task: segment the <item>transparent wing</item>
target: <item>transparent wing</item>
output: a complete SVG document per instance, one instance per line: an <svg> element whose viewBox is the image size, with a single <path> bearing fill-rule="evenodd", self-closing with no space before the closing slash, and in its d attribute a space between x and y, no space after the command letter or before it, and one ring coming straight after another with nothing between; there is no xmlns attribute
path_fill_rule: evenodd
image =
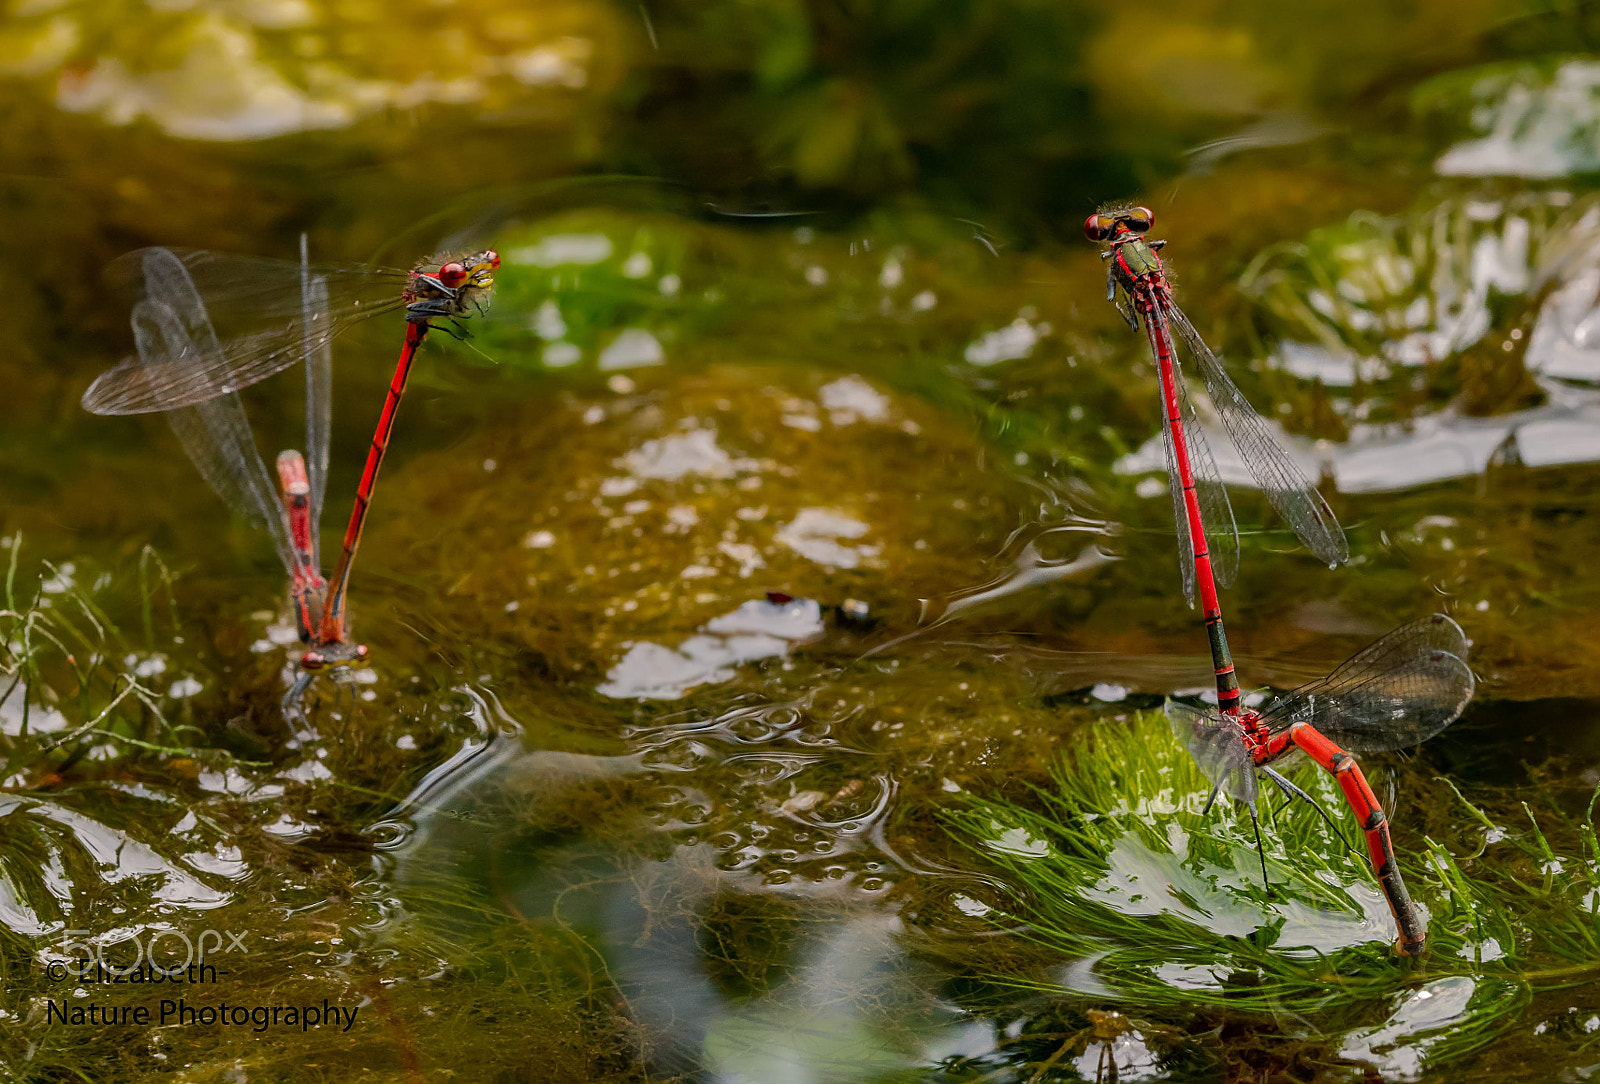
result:
<svg viewBox="0 0 1600 1084"><path fill-rule="evenodd" d="M211 253L147 249L128 254L113 265L113 277L132 280L135 287L149 285L144 265L149 252L163 251L189 273L192 288L201 296L218 331L218 348L196 366L150 366L131 356L98 377L81 398L84 408L99 414L148 413L192 405L239 390L299 362L355 322L401 307L408 273L383 269L348 268L315 270L327 283L331 299L326 311L308 310L299 264L272 260L224 256Z"/></svg>
<svg viewBox="0 0 1600 1084"><path fill-rule="evenodd" d="M1236 520L1215 459L1190 399L1182 372L1175 359L1174 372L1193 473L1215 580L1221 586L1231 586L1235 578L1238 564L1239 542Z"/></svg>
<svg viewBox="0 0 1600 1084"><path fill-rule="evenodd" d="M1475 692L1475 679L1465 660L1469 645L1460 627L1446 615L1438 614L1397 628L1357 653L1326 677L1276 699L1262 715L1262 721L1276 733L1297 722L1306 721L1331 740L1353 752L1379 752L1416 745L1437 734L1457 719Z"/></svg>
<svg viewBox="0 0 1600 1084"><path fill-rule="evenodd" d="M1174 352L1172 370L1185 443L1215 581L1223 586L1231 585L1236 574L1238 558L1238 538L1236 522L1214 456L1196 415L1177 357ZM1176 453L1171 421L1164 408L1162 414L1169 487L1174 509L1180 572L1186 599L1194 607L1196 576L1193 545L1189 529L1189 518ZM1165 334L1170 337L1158 311L1143 322L1159 367L1161 348L1158 337Z"/></svg>
<svg viewBox="0 0 1600 1084"><path fill-rule="evenodd" d="M1253 802L1259 793L1255 765L1245 744L1242 730L1234 719L1168 699L1165 704L1165 711L1174 733L1184 744L1207 779L1231 798L1248 803Z"/></svg>
<svg viewBox="0 0 1600 1084"><path fill-rule="evenodd" d="M1185 598L1192 609L1195 604L1196 576L1192 539L1188 528L1188 516L1174 444L1171 421L1164 408L1162 414L1169 491L1172 499L1180 576Z"/></svg>
<svg viewBox="0 0 1600 1084"><path fill-rule="evenodd" d="M313 565L320 567L320 549L317 527L320 523L329 458L329 436L331 429L331 404L332 354L331 341L325 338L318 341L307 335L303 341L305 367L306 457L310 490L310 519L312 526ZM330 325L328 289L326 275L314 275L310 270L306 235L301 236L302 330Z"/></svg>
<svg viewBox="0 0 1600 1084"><path fill-rule="evenodd" d="M1267 499L1307 548L1329 565L1343 563L1350 556L1346 540L1334 514L1260 416L1254 410L1182 312L1175 307L1165 309L1166 317L1196 362L1226 430Z"/></svg>
<svg viewBox="0 0 1600 1084"><path fill-rule="evenodd" d="M271 479L257 449L243 406L236 394L220 392L196 405L170 411L167 416L185 451L203 477L228 505L255 524L266 526L287 569L294 566L284 515ZM204 305L181 262L167 250L151 249L144 254L147 295L134 306L132 317L138 364L154 370L168 369L183 372L206 372L214 363L218 345Z"/></svg>

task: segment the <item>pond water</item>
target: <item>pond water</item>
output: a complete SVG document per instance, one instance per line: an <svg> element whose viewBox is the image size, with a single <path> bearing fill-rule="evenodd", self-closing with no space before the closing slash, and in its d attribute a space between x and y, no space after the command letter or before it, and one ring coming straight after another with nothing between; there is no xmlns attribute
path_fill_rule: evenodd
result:
<svg viewBox="0 0 1600 1084"><path fill-rule="evenodd" d="M0 23L0 193L15 317L0 362L0 565L7 566L0 723L0 1078L23 1079L945 1082L1591 1079L1600 1069L1600 854L1590 813L1600 769L1600 21L1586 8L1505 1L1273 4L631 2L95 4L18 2ZM91 378L132 350L127 299L103 272L117 254L155 244L294 258L303 232L321 261L409 264L453 237L488 237L504 256L490 313L427 343L411 380L351 584L351 619L371 658L314 684L300 714L279 706L299 650L272 545L208 491L161 416L92 417L77 402ZM1203 810L1208 786L1159 715L1163 698L1209 687L1207 643L1176 568L1156 374L1143 343L1105 301L1105 268L1080 223L1102 201L1150 205L1181 304L1345 524L1352 561L1328 570L1277 520L1219 427L1210 435L1241 526L1240 576L1222 600L1243 683L1253 694L1309 681L1391 626L1446 611L1469 635L1478 695L1459 723L1417 750L1363 756L1430 934L1429 953L1407 961L1335 783L1315 769L1293 775L1335 815L1268 808L1261 857L1243 809ZM368 321L337 340L326 549L332 553L400 340L397 318ZM264 455L300 442L301 380L291 372L245 390Z"/></svg>

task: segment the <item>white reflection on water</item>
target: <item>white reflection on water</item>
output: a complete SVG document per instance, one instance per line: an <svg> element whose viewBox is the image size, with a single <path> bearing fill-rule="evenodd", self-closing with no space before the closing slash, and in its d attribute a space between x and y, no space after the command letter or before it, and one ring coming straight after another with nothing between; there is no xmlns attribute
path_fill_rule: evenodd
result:
<svg viewBox="0 0 1600 1084"><path fill-rule="evenodd" d="M23 733L24 723L29 733L43 733L60 731L68 727L67 719L59 710L28 702L26 696L29 688L19 683L11 686L0 700L0 732L7 736L16 737Z"/></svg>
<svg viewBox="0 0 1600 1084"><path fill-rule="evenodd" d="M942 976L930 966L916 963L905 950L901 920L892 915L864 913L827 928L826 934L798 948L788 979L761 999L740 1004L724 1000L715 1005L704 1034L705 1061L719 1084L822 1084L827 1081L873 1080L888 1072L932 1065L952 1056L979 1058L996 1049L995 1025L938 1003L935 992Z"/></svg>
<svg viewBox="0 0 1600 1084"><path fill-rule="evenodd" d="M1107 1041L1088 1044L1087 1049L1073 1060L1077 1071L1083 1080L1114 1081L1124 1084L1140 1081L1166 1079L1167 1075L1157 1057L1137 1030L1130 1030Z"/></svg>
<svg viewBox="0 0 1600 1084"><path fill-rule="evenodd" d="M1029 312L1025 311L1008 325L980 336L965 347L964 358L970 364L986 367L1006 361L1017 360L1029 357L1041 339L1053 332L1052 326L1047 322L1031 323Z"/></svg>
<svg viewBox="0 0 1600 1084"><path fill-rule="evenodd" d="M114 885L123 893L146 894L158 912L170 916L175 909L210 910L234 900L230 890L207 883L207 877L224 886L243 880L250 872L234 849L220 845L215 852L184 855L197 836L155 831L146 842L132 833L145 823L138 818L125 829L69 808L64 802L40 796L0 795L0 818L14 842L27 842L10 855L0 855L0 924L14 933L32 937L59 930L82 903L77 894ZM167 810L151 802L140 805L143 814Z"/></svg>
<svg viewBox="0 0 1600 1084"><path fill-rule="evenodd" d="M1494 457L1515 458L1532 468L1600 461L1600 394L1568 388L1560 394L1560 401L1522 411L1488 417L1469 417L1450 410L1404 423L1352 426L1349 440L1341 444L1315 443L1278 432L1282 441L1308 479L1331 478L1337 491L1350 494L1400 491L1442 481L1480 475ZM1220 426L1203 423L1225 484L1254 489L1254 478ZM1163 438L1159 432L1113 466L1118 474L1165 472Z"/></svg>
<svg viewBox="0 0 1600 1084"><path fill-rule="evenodd" d="M714 869L709 847L680 848L666 863L652 863L619 884L596 910L604 915L604 949L611 973L627 999L630 1013L659 1044L658 1058L670 1065L673 1055L706 1069L719 1084L817 1084L877 1080L894 1071L932 1066L952 1056L979 1058L996 1050L996 1023L953 1008L939 993L947 974L910 952L910 938L899 915L852 903L840 884L796 882L779 890L761 886L757 877ZM715 938L705 936L706 911L716 903L749 892L785 900L794 941L772 961L763 988L754 996L731 996L713 980Z"/></svg>
<svg viewBox="0 0 1600 1084"><path fill-rule="evenodd" d="M982 1057L996 1050L996 1023L952 1007L940 993L949 974L913 953L917 940L894 909L862 896L849 879L799 877L776 886L755 870L728 869L718 848L708 842L677 846L660 859L597 852L578 837L542 849L539 862L510 868L483 859L483 852L505 845L494 829L514 826L507 814L533 800L564 808L598 786L639 786L648 770L640 756L593 756L523 748L515 738L500 738L430 775L397 812L413 825L383 844L384 864L419 909L440 898L429 888L442 871L478 876L487 867L497 868L496 897L530 921L552 921L578 931L605 957L606 968L649 1050L650 1062L667 1072L696 1067L724 1084L854 1082L881 1079L883 1073L932 1066L951 1056ZM757 911L739 921L769 923L752 956L718 938L715 915L732 901L751 901ZM746 963L766 977L751 991L729 991L721 980ZM785 945L763 948L766 934Z"/></svg>
<svg viewBox="0 0 1600 1084"><path fill-rule="evenodd" d="M1346 223L1311 232L1304 243L1274 246L1260 254L1239 284L1282 322L1286 334L1264 361L1267 366L1331 388L1354 390L1330 402L1348 423L1349 439L1337 444L1291 437L1276 426L1272 402L1256 403L1308 479L1330 479L1344 493L1390 492L1480 474L1497 458L1513 458L1532 468L1600 461L1600 201L1557 191L1506 199L1458 198L1409 216L1353 215ZM1470 350L1522 364L1546 397L1539 407L1485 417L1463 415L1455 404L1385 425L1366 421L1393 389L1385 381L1409 380L1414 390L1425 387L1426 374L1405 375ZM1252 488L1254 481L1213 417L1203 393L1195 399L1225 482ZM1160 475L1166 466L1159 432L1114 465L1118 473ZM1520 299L1525 315L1507 321L1501 312L1509 299Z"/></svg>
<svg viewBox="0 0 1600 1084"><path fill-rule="evenodd" d="M1260 887L1249 872L1256 857L1246 847L1233 853L1231 866L1209 865L1198 871L1189 856L1189 835L1175 820L1166 824L1167 848L1152 848L1136 831L1123 834L1107 858L1107 871L1099 882L1083 893L1084 899L1126 915L1146 917L1164 915L1180 919L1218 935L1244 937L1280 923L1273 949L1293 958L1326 953L1372 941L1387 943L1393 938L1391 917L1378 890L1364 882L1334 886L1348 901L1348 910L1312 906L1297 897L1264 906L1255 896ZM1220 977L1205 968L1160 973L1164 979L1178 984L1220 986ZM1271 878L1280 883L1291 882L1295 875L1288 858L1269 848L1266 857Z"/></svg>
<svg viewBox="0 0 1600 1084"><path fill-rule="evenodd" d="M803 557L825 567L850 569L872 560L881 552L881 547L869 544L847 545L845 540L859 539L870 531L869 525L844 513L829 508L801 508L792 521L778 528L773 539Z"/></svg>
<svg viewBox="0 0 1600 1084"><path fill-rule="evenodd" d="M1304 302L1326 323L1306 327L1323 338L1321 342L1282 340L1267 360L1269 365L1332 388L1384 380L1397 368L1419 367L1482 342L1492 327L1491 298L1543 293L1522 360L1528 371L1545 378L1600 384L1600 206L1575 204L1567 193L1553 193L1540 205L1513 211L1496 201L1441 206L1425 221L1408 224L1416 234L1431 225L1430 243L1417 236L1404 245L1389 238L1358 237L1375 229L1369 225L1335 248L1335 260L1322 270L1340 276L1336 289L1305 288ZM1535 232L1530 220L1573 203L1569 215ZM1279 278L1270 270L1247 283L1247 288L1265 295ZM1522 338L1522 328L1513 326L1501 348L1510 350ZM1369 357L1362 354L1374 335L1387 336ZM1401 224L1385 220L1384 227L1399 231Z"/></svg>
<svg viewBox="0 0 1600 1084"><path fill-rule="evenodd" d="M672 647L648 641L637 642L607 673L607 680L596 689L603 695L617 699L679 699L697 686L732 680L739 664L787 655L791 647L821 634L823 628L820 605L813 599L793 599L788 601L752 600L704 625L699 633Z"/></svg>
<svg viewBox="0 0 1600 1084"><path fill-rule="evenodd" d="M889 418L891 401L860 376L847 375L822 386L819 390L818 399L822 407L830 412L830 420L836 425L853 424L858 418L871 422L883 422Z"/></svg>
<svg viewBox="0 0 1600 1084"><path fill-rule="evenodd" d="M1525 363L1531 372L1565 380L1600 383L1600 268L1590 267L1582 270L1551 292L1541 309L1528 343Z"/></svg>
<svg viewBox="0 0 1600 1084"><path fill-rule="evenodd" d="M1415 1080L1422 1075L1431 1045L1449 1035L1453 1024L1466 1019L1479 982L1463 975L1439 980L1398 996L1392 1014L1384 1024L1347 1034L1339 1053L1339 1057L1372 1065L1388 1080ZM1490 991L1504 997L1515 996L1507 983L1507 989Z"/></svg>
<svg viewBox="0 0 1600 1084"><path fill-rule="evenodd" d="M737 473L760 471L760 463L750 459L734 459L718 445L716 430L707 428L695 428L682 433L647 441L618 460L616 465L625 468L633 479L675 481L694 475L715 478L730 478Z"/></svg>

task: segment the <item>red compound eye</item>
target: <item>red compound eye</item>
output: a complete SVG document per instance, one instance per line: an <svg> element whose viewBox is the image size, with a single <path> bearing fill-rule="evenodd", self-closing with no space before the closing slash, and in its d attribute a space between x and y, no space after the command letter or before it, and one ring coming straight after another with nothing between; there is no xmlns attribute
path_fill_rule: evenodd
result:
<svg viewBox="0 0 1600 1084"><path fill-rule="evenodd" d="M500 265L500 258L498 252L492 249L485 251L482 262L486 263L491 269L498 269Z"/></svg>
<svg viewBox="0 0 1600 1084"><path fill-rule="evenodd" d="M1098 214L1093 214L1088 217L1085 223L1085 235L1089 241L1094 242L1104 241L1110 236L1115 224L1115 219L1109 216Z"/></svg>
<svg viewBox="0 0 1600 1084"><path fill-rule="evenodd" d="M1144 207L1133 207L1119 215L1133 232L1142 234L1147 232L1154 226L1154 212Z"/></svg>
<svg viewBox="0 0 1600 1084"><path fill-rule="evenodd" d="M308 651L302 655L300 662L302 668L309 670L313 670L320 669L325 663L325 659L320 653L313 651Z"/></svg>
<svg viewBox="0 0 1600 1084"><path fill-rule="evenodd" d="M462 285L468 280L468 271L461 263L452 261L443 265L435 276L443 286L453 289Z"/></svg>

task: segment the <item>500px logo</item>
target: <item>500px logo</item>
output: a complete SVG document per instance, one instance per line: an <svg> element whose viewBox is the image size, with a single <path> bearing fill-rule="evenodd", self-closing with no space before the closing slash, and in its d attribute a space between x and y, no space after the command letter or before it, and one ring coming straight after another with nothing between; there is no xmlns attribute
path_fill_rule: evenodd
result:
<svg viewBox="0 0 1600 1084"><path fill-rule="evenodd" d="M138 931L118 932L91 939L87 930L63 930L63 941L39 954L48 980L81 983L159 983L164 982L215 983L218 970L206 960L210 954L248 953L244 933L206 929L193 938L178 929L148 930L142 939ZM113 961L108 950L115 950Z"/></svg>

